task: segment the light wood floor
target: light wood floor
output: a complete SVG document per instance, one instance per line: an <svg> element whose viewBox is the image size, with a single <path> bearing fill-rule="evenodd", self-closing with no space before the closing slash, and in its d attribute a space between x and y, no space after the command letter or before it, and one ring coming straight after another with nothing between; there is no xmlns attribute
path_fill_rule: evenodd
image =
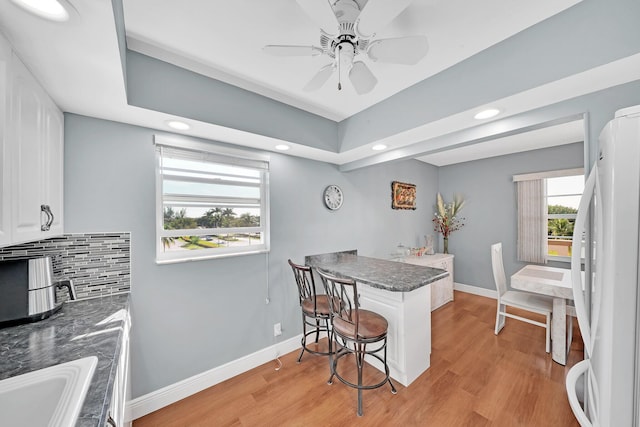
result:
<svg viewBox="0 0 640 427"><path fill-rule="evenodd" d="M455 300L432 313L432 343L431 368L406 388L396 383L397 395L392 395L388 386L364 392L364 417L356 417L357 391L337 381L332 385L327 384L329 368L325 357L305 354L300 364L296 363L298 351L282 356L282 368L276 372L276 362L270 362L135 421L133 427L198 426L481 426L578 426L567 402L564 380L568 368L581 359L583 347L576 325L567 367L556 364L545 351L545 329L509 318L499 336L494 335L496 300L456 291Z"/></svg>

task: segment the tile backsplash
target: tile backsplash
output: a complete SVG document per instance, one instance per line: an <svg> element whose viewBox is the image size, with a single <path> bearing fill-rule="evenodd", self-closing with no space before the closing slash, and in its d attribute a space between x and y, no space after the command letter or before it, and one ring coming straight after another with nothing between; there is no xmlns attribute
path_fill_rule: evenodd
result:
<svg viewBox="0 0 640 427"><path fill-rule="evenodd" d="M59 237L0 248L0 261L21 258L32 258L42 256L50 256L52 260L54 278L58 280L63 279L72 279L75 287L78 300L129 292L130 288L131 267L130 260L130 233L126 232L108 233L67 234ZM58 290L59 302L68 299L68 294L66 290Z"/></svg>

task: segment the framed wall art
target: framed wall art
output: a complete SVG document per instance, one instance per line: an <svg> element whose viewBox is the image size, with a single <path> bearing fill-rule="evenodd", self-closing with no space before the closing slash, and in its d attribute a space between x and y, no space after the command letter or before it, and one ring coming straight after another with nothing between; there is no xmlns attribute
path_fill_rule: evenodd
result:
<svg viewBox="0 0 640 427"><path fill-rule="evenodd" d="M391 183L392 191L392 209L409 209L416 210L416 185L407 183L403 183L398 181L394 181Z"/></svg>

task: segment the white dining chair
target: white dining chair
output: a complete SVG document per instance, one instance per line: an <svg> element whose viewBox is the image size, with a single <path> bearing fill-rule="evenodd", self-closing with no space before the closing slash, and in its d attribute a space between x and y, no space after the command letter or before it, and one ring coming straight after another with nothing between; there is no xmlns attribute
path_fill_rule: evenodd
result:
<svg viewBox="0 0 640 427"><path fill-rule="evenodd" d="M551 322L551 315L553 307L553 300L552 298L523 291L508 290L506 277L504 269L502 253L502 243L496 243L491 246L491 254L493 273L498 295L497 302L497 310L495 330L496 336L501 331L505 324L506 317L517 319L546 329L546 352L549 353L551 346L551 336L550 332ZM507 306L509 306L546 316L546 323L541 322L507 312Z"/></svg>

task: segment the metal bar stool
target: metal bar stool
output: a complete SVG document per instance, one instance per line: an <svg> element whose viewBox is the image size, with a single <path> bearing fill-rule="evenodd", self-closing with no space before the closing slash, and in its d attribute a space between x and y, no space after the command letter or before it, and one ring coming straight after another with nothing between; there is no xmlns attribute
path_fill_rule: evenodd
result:
<svg viewBox="0 0 640 427"><path fill-rule="evenodd" d="M315 333L315 343L318 343L320 332L326 332L330 338L330 313L329 306L326 295L316 295L315 283L311 267L294 264L289 258L288 263L292 268L295 280L297 284L302 315L303 336L301 341L302 349L297 361L299 364L305 350L310 353L320 355L329 355L331 351L331 347L329 345L329 351L325 352L309 348L307 344L307 337ZM312 328L307 332L307 327Z"/></svg>
<svg viewBox="0 0 640 427"><path fill-rule="evenodd" d="M394 395L397 392L390 378L388 365L386 361L387 351L387 338L388 322L384 317L374 312L359 308L357 286L355 281L351 279L338 278L318 269L317 272L321 277L327 297L334 303L329 304L332 325L329 351L334 353L335 357L330 356L331 376L327 383L332 384L334 375L343 383L358 390L358 403L357 412L358 416L362 416L362 391L380 387L388 382ZM385 372L382 380L374 384L363 384L363 370L365 356L374 357L383 364ZM356 360L357 374L357 384L347 380L336 369L340 359L349 354L353 354ZM337 345L333 351L332 344ZM338 337L342 341L338 345ZM384 353L381 358L380 352Z"/></svg>

